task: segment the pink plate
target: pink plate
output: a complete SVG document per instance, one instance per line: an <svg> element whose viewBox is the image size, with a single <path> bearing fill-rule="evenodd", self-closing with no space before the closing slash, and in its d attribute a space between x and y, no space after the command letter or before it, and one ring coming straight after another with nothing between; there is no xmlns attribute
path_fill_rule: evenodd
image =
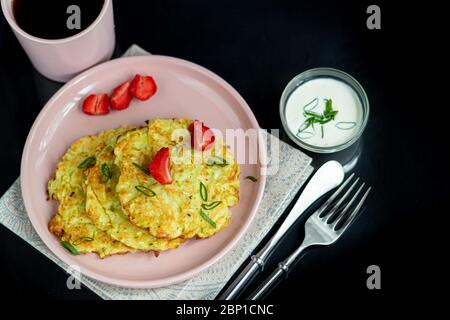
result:
<svg viewBox="0 0 450 320"><path fill-rule="evenodd" d="M81 74L65 85L53 96L40 113L28 136L22 157L21 176L23 199L30 219L39 236L53 253L69 265L78 265L84 275L114 285L139 288L159 287L182 281L191 277L210 266L221 258L237 243L252 221L261 199L265 184L265 176L260 175L261 164L266 162L265 144L259 139L258 150L259 164L241 164L240 204L232 209L233 216L230 225L223 231L211 238L203 240L191 240L176 250L164 252L157 258L150 254L138 253L115 256L100 259L94 254L74 256L62 248L57 238L48 232L47 225L58 205L55 201L46 201L46 186L48 180L54 172L56 165L70 144L80 137L127 124L144 125L145 120L157 117L185 117L203 120L207 125L224 133L226 129L259 129L258 124L252 112L244 100L231 86L218 76L202 67L183 60L161 56L123 58L111 61L95 67ZM136 73L153 75L158 85L158 90L155 96L144 102L133 101L129 108L120 112L114 111L105 116L86 116L79 108L84 97L93 92L109 92L119 84L132 77ZM256 184L243 178L250 175L261 177Z"/></svg>

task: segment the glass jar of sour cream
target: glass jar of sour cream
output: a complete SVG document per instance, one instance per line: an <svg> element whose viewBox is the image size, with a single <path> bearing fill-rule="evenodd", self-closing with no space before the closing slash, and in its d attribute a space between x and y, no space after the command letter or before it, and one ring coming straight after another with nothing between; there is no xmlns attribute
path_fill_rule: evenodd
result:
<svg viewBox="0 0 450 320"><path fill-rule="evenodd" d="M284 129L290 138L301 147L307 150L320 153L330 153L339 151L348 147L358 140L365 128L369 117L369 101L363 88L352 76L339 70L330 68L317 68L303 72L290 81L283 92L280 102L280 116Z"/></svg>

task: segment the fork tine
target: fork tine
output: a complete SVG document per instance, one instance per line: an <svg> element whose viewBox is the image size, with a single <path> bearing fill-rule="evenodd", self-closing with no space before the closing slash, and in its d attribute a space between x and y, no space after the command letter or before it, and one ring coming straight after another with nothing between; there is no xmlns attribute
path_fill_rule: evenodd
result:
<svg viewBox="0 0 450 320"><path fill-rule="evenodd" d="M328 207L335 199L350 181L351 181L355 174L353 172L341 185L330 197L329 199L322 204L316 212L315 214L319 216L323 213L324 210L328 208Z"/></svg>
<svg viewBox="0 0 450 320"><path fill-rule="evenodd" d="M369 187L366 191L357 205L345 223L338 231L339 234L343 233L351 224L356 218L358 215L358 213L365 201L367 197L371 190L371 187Z"/></svg>
<svg viewBox="0 0 450 320"><path fill-rule="evenodd" d="M363 182L351 199L347 204L339 215L330 226L330 228L336 231L336 227L340 222L344 222L345 217L348 210L355 200L365 185Z"/></svg>
<svg viewBox="0 0 450 320"><path fill-rule="evenodd" d="M344 200L345 200L356 185L359 181L360 178L358 177L352 184L345 193L334 206L327 214L325 214L324 218L328 216L327 220L326 218L326 223L330 223L334 216L334 214L342 204Z"/></svg>

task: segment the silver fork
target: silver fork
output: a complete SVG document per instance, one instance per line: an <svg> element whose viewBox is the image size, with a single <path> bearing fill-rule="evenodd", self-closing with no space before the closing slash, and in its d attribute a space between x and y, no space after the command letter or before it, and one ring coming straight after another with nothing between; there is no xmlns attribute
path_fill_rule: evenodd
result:
<svg viewBox="0 0 450 320"><path fill-rule="evenodd" d="M311 215L305 223L305 237L301 245L285 260L279 263L277 269L249 296L248 300L258 300L280 280L284 274L287 274L290 268L298 257L306 248L316 245L329 245L335 242L348 228L357 216L371 189L369 186L349 216L347 218L347 213L354 202L364 187L365 183L361 184L356 192L350 200L340 212L337 211L356 186L360 179L356 179L340 199L332 206L331 210L327 211L337 197L350 182L354 176L353 173L330 197L325 203L321 205L317 211Z"/></svg>

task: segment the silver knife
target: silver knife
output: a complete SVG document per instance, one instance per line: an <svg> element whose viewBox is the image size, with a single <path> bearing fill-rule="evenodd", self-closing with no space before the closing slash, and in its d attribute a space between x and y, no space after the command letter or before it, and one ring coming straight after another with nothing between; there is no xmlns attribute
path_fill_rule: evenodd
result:
<svg viewBox="0 0 450 320"><path fill-rule="evenodd" d="M289 229L307 208L314 202L327 192L338 186L343 181L344 175L344 171L342 165L336 161L328 161L320 167L310 180L285 220L278 230L262 249L256 254L251 257L250 261L247 265L231 284L217 299L222 300L233 300L247 285L257 273L259 271L263 270L265 263L276 245Z"/></svg>

